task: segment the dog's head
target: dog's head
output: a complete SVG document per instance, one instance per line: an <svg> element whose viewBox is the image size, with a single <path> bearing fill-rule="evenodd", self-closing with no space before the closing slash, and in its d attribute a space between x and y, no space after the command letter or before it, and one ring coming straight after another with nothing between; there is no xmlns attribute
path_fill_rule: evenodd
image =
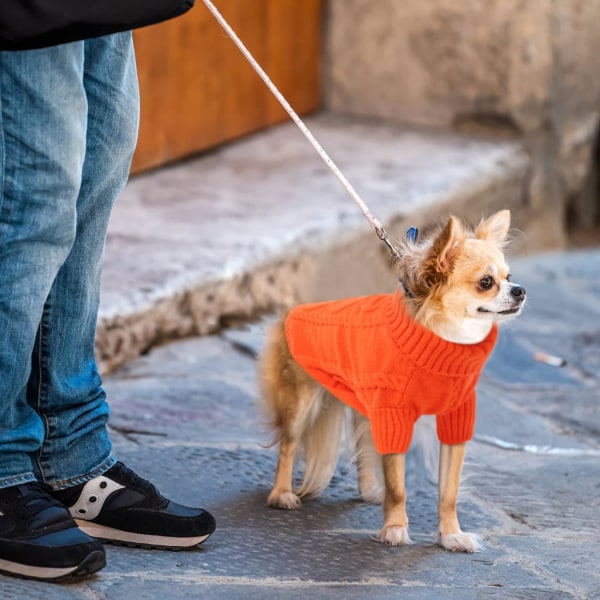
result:
<svg viewBox="0 0 600 600"><path fill-rule="evenodd" d="M511 281L510 272L503 253L510 225L510 212L503 209L483 221L472 231L455 217L450 217L445 226L420 243L406 242L399 264L399 277L405 292L406 304L417 320L445 339L465 343L475 343L487 335L493 322L503 321L518 315L522 310L526 300L525 288Z"/></svg>

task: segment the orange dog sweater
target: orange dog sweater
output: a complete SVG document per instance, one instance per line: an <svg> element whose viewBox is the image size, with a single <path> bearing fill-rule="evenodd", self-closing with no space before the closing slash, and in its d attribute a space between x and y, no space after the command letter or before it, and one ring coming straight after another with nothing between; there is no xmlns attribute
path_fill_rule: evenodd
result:
<svg viewBox="0 0 600 600"><path fill-rule="evenodd" d="M459 444L471 439L474 431L476 398L475 389L480 373L495 344L497 337L497 325L480 344L466 345L445 341L413 320L404 308L402 295L395 293L297 306L289 312L285 325L287 341L293 358L315 379L336 397L366 416L370 421L374 443L379 453L405 453L409 448L415 421L423 414L436 414L438 438L444 444Z"/></svg>

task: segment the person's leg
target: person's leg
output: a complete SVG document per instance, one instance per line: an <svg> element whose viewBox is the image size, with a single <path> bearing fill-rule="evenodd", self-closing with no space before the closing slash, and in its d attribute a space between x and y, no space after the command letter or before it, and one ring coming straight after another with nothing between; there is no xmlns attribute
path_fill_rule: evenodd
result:
<svg viewBox="0 0 600 600"><path fill-rule="evenodd" d="M57 273L71 249L75 235L76 201L80 189L87 121L87 103L83 85L83 43L76 43L44 50L17 52L0 52L0 571L43 580L56 580L94 572L105 566L105 554L101 545L77 528L68 511L48 494L48 490L36 482L31 456L39 450L45 434L45 422L27 401L26 390L31 371L31 357L45 301Z"/></svg>
<svg viewBox="0 0 600 600"><path fill-rule="evenodd" d="M87 123L87 102L83 84L83 44L71 44L44 50L0 53L0 488L35 480L31 457L42 445L46 424L27 401L26 392L31 370L31 357L45 302L57 273L71 250L76 231L76 205L85 153L85 138Z"/></svg>
<svg viewBox="0 0 600 600"><path fill-rule="evenodd" d="M40 451L36 454L34 466L41 480L59 489L82 483L106 471L115 463L106 426L109 411L94 355L96 325L99 303L101 268L109 217L114 202L127 180L138 131L139 100L134 52L130 33L121 33L83 42L83 85L88 106L86 142L81 184L76 205L76 237L68 255L56 277L45 304L33 359L34 369L30 380L28 397L30 405L44 417L46 436Z"/></svg>
<svg viewBox="0 0 600 600"><path fill-rule="evenodd" d="M138 114L138 95L133 48L130 34L117 34L84 42L84 85L89 106L86 154L81 189L77 203L77 235L70 253L57 277L45 307L35 360L40 376L30 388L30 400L40 399L37 406L47 422L47 435L37 462L41 477L54 488L53 496L69 507L83 532L104 540L148 547L174 548L189 547L201 543L215 530L214 517L202 509L181 506L161 496L154 486L113 458L107 430L108 409L94 357L94 340L99 297L101 261L110 211L115 198L126 181L137 134Z"/></svg>

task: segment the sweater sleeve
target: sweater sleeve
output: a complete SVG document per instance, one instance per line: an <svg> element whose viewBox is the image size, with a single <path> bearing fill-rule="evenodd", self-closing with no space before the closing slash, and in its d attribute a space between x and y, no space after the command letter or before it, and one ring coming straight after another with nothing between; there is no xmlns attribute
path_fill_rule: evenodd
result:
<svg viewBox="0 0 600 600"><path fill-rule="evenodd" d="M410 446L415 422L418 416L416 412L410 408L403 405L394 405L388 399L398 392L394 390L386 391L381 388L376 390L370 390L371 400L367 403L372 435L375 446L379 454L406 453Z"/></svg>
<svg viewBox="0 0 600 600"><path fill-rule="evenodd" d="M468 441L473 438L476 413L476 394L475 390L471 390L465 402L453 411L436 416L437 428L437 434L441 443L451 445L460 444Z"/></svg>

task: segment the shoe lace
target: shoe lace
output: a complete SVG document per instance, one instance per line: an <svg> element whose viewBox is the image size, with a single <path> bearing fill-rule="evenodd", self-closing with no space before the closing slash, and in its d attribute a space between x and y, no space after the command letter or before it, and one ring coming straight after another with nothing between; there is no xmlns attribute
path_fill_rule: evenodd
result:
<svg viewBox="0 0 600 600"><path fill-rule="evenodd" d="M167 501L153 484L140 476L131 469L127 467L121 462L117 462L111 470L118 472L121 477L126 481L130 482L133 486L141 489L147 493L149 497L153 497L157 500L163 501Z"/></svg>
<svg viewBox="0 0 600 600"><path fill-rule="evenodd" d="M55 507L64 508L62 504L51 495L51 488L43 484L35 482L23 484L16 486L17 496L19 500L19 510L17 511L20 517L25 520L29 520L34 518L42 512L50 507Z"/></svg>

